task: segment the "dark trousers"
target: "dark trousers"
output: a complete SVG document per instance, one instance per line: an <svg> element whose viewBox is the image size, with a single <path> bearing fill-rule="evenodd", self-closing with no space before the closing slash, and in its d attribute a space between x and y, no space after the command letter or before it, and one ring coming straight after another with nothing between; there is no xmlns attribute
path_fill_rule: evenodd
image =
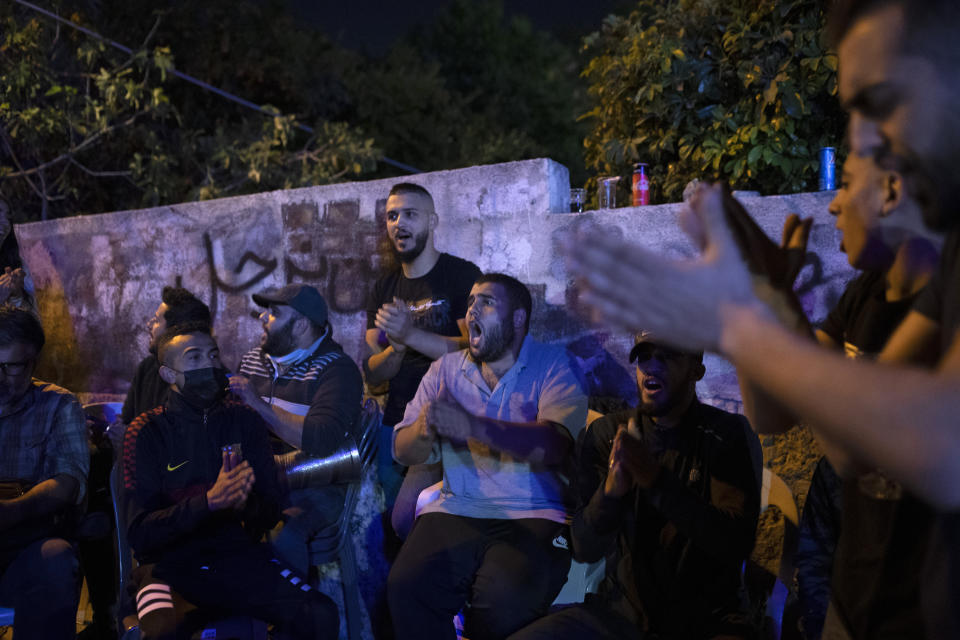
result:
<svg viewBox="0 0 960 640"><path fill-rule="evenodd" d="M510 640L639 640L645 636L638 628L606 607L583 604L571 606L539 619L510 636Z"/></svg>
<svg viewBox="0 0 960 640"><path fill-rule="evenodd" d="M143 565L134 571L134 580L138 586L136 599L142 637L146 640L154 638L187 638L210 619L234 616L248 616L273 624L280 637L309 639L338 637L339 615L334 602L308 585L304 577L278 561L266 544L252 544L243 548L237 548L221 553L202 554L195 559L180 557L153 565Z"/></svg>
<svg viewBox="0 0 960 640"><path fill-rule="evenodd" d="M452 622L454 615L469 603L464 615L464 635L474 640L504 638L545 613L565 582L570 563L565 541L554 543L556 536L567 538L567 526L542 519L500 520L471 518L431 512L418 518L388 577L388 596L397 640L456 638Z"/></svg>
<svg viewBox="0 0 960 640"><path fill-rule="evenodd" d="M644 632L601 596L588 595L586 602L565 608L538 620L510 636L509 640L640 640L647 638L661 640L689 640L693 639L754 640L755 631L743 612L718 608L710 612L691 608L684 624L673 624L674 630L669 632Z"/></svg>
<svg viewBox="0 0 960 640"><path fill-rule="evenodd" d="M32 543L20 550L0 551L0 605L15 608L14 633L17 640L44 640L73 639L76 633L76 617L79 595L79 581L78 564L73 546L62 538L45 538Z"/></svg>

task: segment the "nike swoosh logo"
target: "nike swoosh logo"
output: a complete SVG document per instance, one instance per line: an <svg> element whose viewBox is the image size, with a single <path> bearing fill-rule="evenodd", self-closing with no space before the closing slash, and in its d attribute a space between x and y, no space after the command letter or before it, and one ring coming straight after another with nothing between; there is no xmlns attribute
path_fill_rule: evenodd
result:
<svg viewBox="0 0 960 640"><path fill-rule="evenodd" d="M187 460L177 465L173 466L168 463L167 467L167 471L171 472L176 470L178 469L189 462L189 460Z"/></svg>

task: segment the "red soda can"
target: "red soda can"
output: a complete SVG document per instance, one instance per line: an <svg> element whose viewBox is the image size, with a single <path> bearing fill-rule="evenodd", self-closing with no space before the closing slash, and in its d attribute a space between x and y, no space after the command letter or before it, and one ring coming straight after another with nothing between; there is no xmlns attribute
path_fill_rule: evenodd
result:
<svg viewBox="0 0 960 640"><path fill-rule="evenodd" d="M647 171L649 166L645 163L635 163L632 178L632 202L633 206L643 206L649 204L649 190L650 186Z"/></svg>

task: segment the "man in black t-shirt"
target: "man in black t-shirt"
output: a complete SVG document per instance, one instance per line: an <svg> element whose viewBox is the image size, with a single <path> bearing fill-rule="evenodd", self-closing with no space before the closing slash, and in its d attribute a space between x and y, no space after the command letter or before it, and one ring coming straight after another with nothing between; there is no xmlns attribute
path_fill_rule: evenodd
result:
<svg viewBox="0 0 960 640"><path fill-rule="evenodd" d="M817 466L803 512L795 561L806 638L819 638L832 594L837 617L834 622L875 635L915 632L922 626L917 595L920 566L933 511L877 470L843 468L847 461L839 459L840 476L826 457ZM845 162L839 191L829 207L843 236L842 247L851 265L863 272L848 285L840 300L815 334L819 342L830 349L842 349L849 358L875 358L912 306L920 290L928 283L939 258L940 239L925 229L919 205L905 190L900 174L880 168L873 159L851 155Z"/></svg>
<svg viewBox="0 0 960 640"><path fill-rule="evenodd" d="M439 251L434 247L433 233L438 221L432 197L422 186L401 182L391 189L386 205L386 225L389 238L401 267L382 276L375 284L367 306L366 348L362 358L367 383L375 385L389 381L389 389L383 419L383 434L379 451L379 473L389 510L396 498L402 480L401 469L391 458L393 426L402 419L406 405L413 397L431 362L446 353L466 347L465 317L469 292L481 272L473 263Z"/></svg>

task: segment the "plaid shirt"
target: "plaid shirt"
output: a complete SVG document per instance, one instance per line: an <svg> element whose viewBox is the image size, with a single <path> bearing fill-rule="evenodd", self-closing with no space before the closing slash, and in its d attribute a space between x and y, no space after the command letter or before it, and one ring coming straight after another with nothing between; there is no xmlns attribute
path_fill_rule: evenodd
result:
<svg viewBox="0 0 960 640"><path fill-rule="evenodd" d="M66 389L34 379L26 394L17 402L9 413L0 416L0 481L16 481L35 484L61 474L67 474L79 482L78 504L83 500L89 464L89 454L85 416L77 399Z"/></svg>

